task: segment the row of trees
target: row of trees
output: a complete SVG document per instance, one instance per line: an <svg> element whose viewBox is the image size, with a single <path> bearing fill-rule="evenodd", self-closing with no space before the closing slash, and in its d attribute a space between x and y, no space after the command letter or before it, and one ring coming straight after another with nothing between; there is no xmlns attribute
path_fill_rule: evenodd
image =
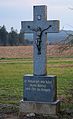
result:
<svg viewBox="0 0 73 119"><path fill-rule="evenodd" d="M25 45L30 44L30 41L24 39L23 34L20 32L19 34L16 29L15 31L13 27L11 27L11 31L9 32L7 31L4 25L1 27L0 25L0 46L9 46L7 45L12 46Z"/></svg>

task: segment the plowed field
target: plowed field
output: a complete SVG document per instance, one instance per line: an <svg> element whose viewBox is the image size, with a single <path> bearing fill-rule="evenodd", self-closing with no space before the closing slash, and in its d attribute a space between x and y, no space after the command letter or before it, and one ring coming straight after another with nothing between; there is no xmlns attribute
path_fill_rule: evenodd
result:
<svg viewBox="0 0 73 119"><path fill-rule="evenodd" d="M5 47L0 46L0 58L31 58L33 55L33 47L31 46L11 46L13 47L9 46L5 46ZM65 46L59 45L48 45L47 48L47 56L73 56L73 47L69 47L64 45Z"/></svg>

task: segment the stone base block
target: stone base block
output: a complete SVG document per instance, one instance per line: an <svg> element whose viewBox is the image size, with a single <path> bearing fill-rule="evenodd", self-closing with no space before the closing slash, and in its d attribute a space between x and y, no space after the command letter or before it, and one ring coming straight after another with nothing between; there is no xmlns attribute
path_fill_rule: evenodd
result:
<svg viewBox="0 0 73 119"><path fill-rule="evenodd" d="M48 103L44 102L40 102L30 101L21 101L20 104L20 113L26 114L31 113L39 114L48 115L56 115L60 110L60 102L58 99L57 101L49 103L47 102Z"/></svg>
<svg viewBox="0 0 73 119"><path fill-rule="evenodd" d="M43 102L53 102L57 100L57 77L53 75L41 76L27 75L25 75L23 79L24 83L23 86L24 84L23 95L23 99L24 101L28 101Z"/></svg>

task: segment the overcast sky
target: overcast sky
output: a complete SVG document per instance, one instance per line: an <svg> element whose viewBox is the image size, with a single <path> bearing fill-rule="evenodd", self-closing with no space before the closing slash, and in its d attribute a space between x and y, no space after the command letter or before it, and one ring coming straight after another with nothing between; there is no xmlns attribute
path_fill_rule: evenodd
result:
<svg viewBox="0 0 73 119"><path fill-rule="evenodd" d="M48 20L56 19L54 20L60 20L60 29L62 29L73 30L73 8L72 10L73 6L73 0L0 0L0 26L2 26L4 24L9 32L10 28L11 26L12 28L12 26L19 31L20 31L21 23L21 21L25 20L23 21L29 20L29 21L33 19L33 5L38 5L42 4L47 5L48 9L48 14L47 12Z"/></svg>

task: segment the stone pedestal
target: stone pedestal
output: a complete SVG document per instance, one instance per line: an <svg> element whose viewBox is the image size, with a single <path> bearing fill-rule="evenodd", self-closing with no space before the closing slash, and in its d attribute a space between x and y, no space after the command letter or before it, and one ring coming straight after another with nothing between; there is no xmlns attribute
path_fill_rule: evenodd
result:
<svg viewBox="0 0 73 119"><path fill-rule="evenodd" d="M44 76L39 76L29 75L25 75L23 79L24 81L24 86L23 99L20 103L20 114L21 112L25 114L28 113L44 114L50 115L53 114L51 115L56 115L59 111L60 107L60 103L56 96L57 96L57 80L56 76L50 76L52 75Z"/></svg>
<svg viewBox="0 0 73 119"><path fill-rule="evenodd" d="M60 110L60 102L58 99L57 101L48 103L49 102L43 102L29 101L21 101L20 104L20 114L26 114L33 113L45 115L57 115L57 114Z"/></svg>

